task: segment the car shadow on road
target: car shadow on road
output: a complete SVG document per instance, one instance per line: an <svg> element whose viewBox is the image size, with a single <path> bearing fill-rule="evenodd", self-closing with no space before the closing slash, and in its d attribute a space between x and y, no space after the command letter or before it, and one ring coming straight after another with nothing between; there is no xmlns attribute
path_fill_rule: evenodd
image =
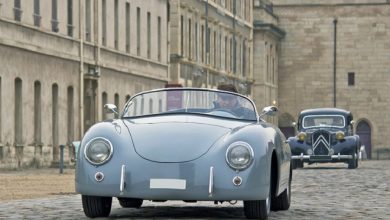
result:
<svg viewBox="0 0 390 220"><path fill-rule="evenodd" d="M173 218L188 219L192 219L196 218L203 219L245 219L242 207L214 207L192 206L186 207L152 206L147 206L139 209L121 208L112 210L110 215L110 219L154 219L158 218L169 219Z"/></svg>

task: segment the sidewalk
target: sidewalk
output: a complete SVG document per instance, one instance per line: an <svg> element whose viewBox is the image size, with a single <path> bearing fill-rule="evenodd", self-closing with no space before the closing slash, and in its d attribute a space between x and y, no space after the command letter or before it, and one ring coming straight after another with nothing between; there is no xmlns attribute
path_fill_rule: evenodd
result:
<svg viewBox="0 0 390 220"><path fill-rule="evenodd" d="M0 202L21 199L41 198L56 195L60 195L75 194L74 169L64 169L64 174L59 174L59 169L26 169L28 170L16 171L0 171Z"/></svg>

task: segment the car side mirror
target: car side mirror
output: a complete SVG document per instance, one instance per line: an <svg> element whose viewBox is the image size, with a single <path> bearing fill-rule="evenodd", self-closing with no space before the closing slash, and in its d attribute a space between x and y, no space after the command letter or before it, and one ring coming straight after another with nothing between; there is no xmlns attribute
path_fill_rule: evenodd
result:
<svg viewBox="0 0 390 220"><path fill-rule="evenodd" d="M116 115L120 114L118 112L117 106L113 104L106 104L105 103L104 108L105 113L114 113Z"/></svg>
<svg viewBox="0 0 390 220"><path fill-rule="evenodd" d="M351 120L353 121L350 121L350 124L353 125L355 124L355 121Z"/></svg>
<svg viewBox="0 0 390 220"><path fill-rule="evenodd" d="M268 106L264 108L263 107L262 114L261 112L260 117L264 116L265 115L271 116L275 116L278 110L279 109L275 106Z"/></svg>
<svg viewBox="0 0 390 220"><path fill-rule="evenodd" d="M291 124L294 128L295 126L296 128L297 124L296 122L292 122Z"/></svg>

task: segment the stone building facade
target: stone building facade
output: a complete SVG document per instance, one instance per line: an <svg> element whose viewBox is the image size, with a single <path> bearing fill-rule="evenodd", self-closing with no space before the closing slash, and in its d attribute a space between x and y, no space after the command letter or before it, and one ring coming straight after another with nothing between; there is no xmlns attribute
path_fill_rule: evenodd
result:
<svg viewBox="0 0 390 220"><path fill-rule="evenodd" d="M73 156L71 142L80 139L85 131L94 123L105 118L102 109L104 103L114 103L121 109L127 99L132 95L143 90L163 87L169 80L169 22L168 17L169 5L167 0L49 0L0 0L0 168L14 168L28 166L50 166L59 162L59 145L65 145L65 160L68 164Z"/></svg>
<svg viewBox="0 0 390 220"><path fill-rule="evenodd" d="M93 123L108 118L103 112L103 103L114 103L121 109L127 99L136 93L145 90L163 87L168 83L186 86L215 88L219 83L234 83L240 92L251 96L255 101L258 109L268 105L278 105L280 112L279 117L267 119L276 124L288 135L294 135L293 123L302 109L334 106L352 111L356 120L355 130L359 134L371 157L375 158L378 149L390 149L385 137L390 131L389 103L390 37L390 2L386 0L145 0L0 0L0 168L14 168L26 166L50 166L59 162L59 145L65 145L65 161L69 163L74 156L71 145L72 140L79 140Z"/></svg>
<svg viewBox="0 0 390 220"><path fill-rule="evenodd" d="M170 37L171 35L171 64L170 62L171 83L187 86L214 88L221 83L231 83L236 85L240 92L248 95L252 95L253 74L252 63L253 43L252 45L253 37L252 12L253 6L252 1L220 0L210 0L206 1L200 0L171 0L170 14L171 22Z"/></svg>
<svg viewBox="0 0 390 220"><path fill-rule="evenodd" d="M390 131L390 119L388 115L390 108L390 0L274 0L272 13L277 17L277 24L286 34L280 43L279 56L278 105L281 111L279 119L279 126L285 128L291 126L291 122L295 120L300 111L307 108L326 107L335 107L347 109L353 113L355 122L355 130L360 136L370 157L376 158L377 149L390 148L386 136Z"/></svg>

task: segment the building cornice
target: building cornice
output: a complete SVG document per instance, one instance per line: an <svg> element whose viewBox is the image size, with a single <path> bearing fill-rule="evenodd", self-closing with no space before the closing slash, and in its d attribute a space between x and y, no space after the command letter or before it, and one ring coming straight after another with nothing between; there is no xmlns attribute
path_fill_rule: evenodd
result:
<svg viewBox="0 0 390 220"><path fill-rule="evenodd" d="M282 29L273 24L269 23L265 23L261 21L257 20L258 21L254 21L253 27L254 25L254 31L263 31L269 33L273 35L279 39L283 39L286 34L286 32Z"/></svg>

